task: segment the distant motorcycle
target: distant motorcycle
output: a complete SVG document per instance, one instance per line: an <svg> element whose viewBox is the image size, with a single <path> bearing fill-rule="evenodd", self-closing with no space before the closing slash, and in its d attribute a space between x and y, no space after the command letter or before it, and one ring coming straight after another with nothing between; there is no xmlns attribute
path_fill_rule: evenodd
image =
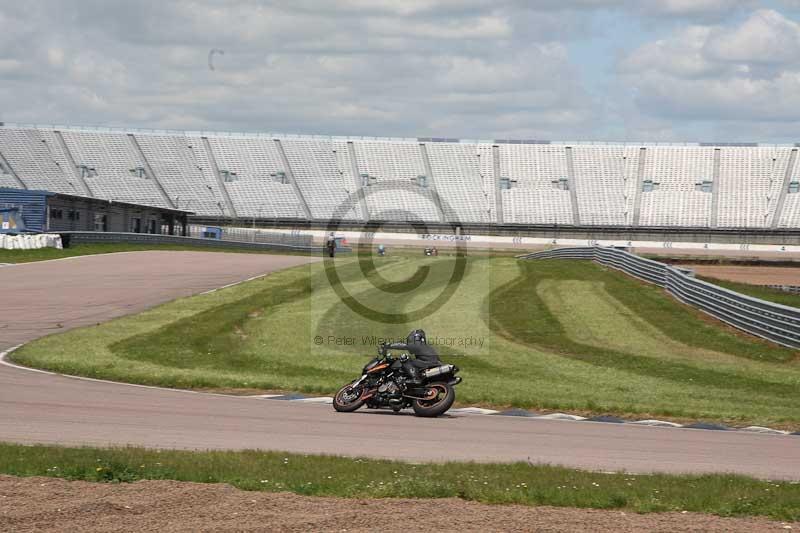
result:
<svg viewBox="0 0 800 533"><path fill-rule="evenodd" d="M416 416L427 417L436 417L445 413L455 402L455 386L463 379L454 375L460 370L453 364L443 364L429 368L420 371L421 383L410 383L403 369L404 365L409 359L405 353L398 358L392 357L385 345L378 347L378 356L365 365L360 378L342 387L335 396L333 402L334 409L339 412L352 412L365 405L369 408L389 408L396 412L409 407L413 409Z"/></svg>

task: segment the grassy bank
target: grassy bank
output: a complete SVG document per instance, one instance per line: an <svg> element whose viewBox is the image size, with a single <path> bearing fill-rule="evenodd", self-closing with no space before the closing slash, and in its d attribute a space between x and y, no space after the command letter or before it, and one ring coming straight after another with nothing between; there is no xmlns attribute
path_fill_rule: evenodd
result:
<svg viewBox="0 0 800 533"><path fill-rule="evenodd" d="M136 448L104 449L25 446L0 443L0 473L21 476L46 476L97 482L129 482L145 479L173 480L209 483L227 483L245 490L294 493L306 495L369 498L411 497L432 498L456 497L488 503L631 510L635 512L691 511L728 516L766 516L777 520L800 521L800 485L786 482L768 482L740 476L720 475L684 476L657 475L603 474L542 465L453 463L428 465L376 460L297 455L278 452L217 452L158 451Z"/></svg>
<svg viewBox="0 0 800 533"><path fill-rule="evenodd" d="M76 244L64 249L47 248L32 250L12 250L0 249L0 263L24 263L89 255L123 252L153 250L193 251L206 252L265 253L287 255L301 254L307 255L303 252L289 252L281 251L224 248L209 246L170 244L156 244L90 243L88 244Z"/></svg>
<svg viewBox="0 0 800 533"><path fill-rule="evenodd" d="M768 301L794 307L800 308L800 294L795 294L764 286L750 284L719 279L707 276L698 276L698 278L703 280L737 292Z"/></svg>
<svg viewBox="0 0 800 533"><path fill-rule="evenodd" d="M302 266L215 293L174 301L141 314L35 341L13 355L22 364L72 374L173 387L295 391L330 394L355 376L374 351L377 338L402 338L412 327L424 327L446 360L460 365L464 381L458 388L458 400L465 404L616 415L625 417L715 421L736 425L763 425L792 429L800 428L800 370L796 352L748 337L716 323L665 295L660 289L586 261L520 261L505 257L468 257L462 282L451 282L455 257L423 258L415 255L380 258L375 267L354 257L337 259L338 274L349 295L344 299L331 288L322 264ZM367 304L373 312L397 315L396 324L379 323L347 307L347 297ZM423 319L414 317L414 311L435 300L443 304ZM452 285L450 298L436 297Z"/></svg>

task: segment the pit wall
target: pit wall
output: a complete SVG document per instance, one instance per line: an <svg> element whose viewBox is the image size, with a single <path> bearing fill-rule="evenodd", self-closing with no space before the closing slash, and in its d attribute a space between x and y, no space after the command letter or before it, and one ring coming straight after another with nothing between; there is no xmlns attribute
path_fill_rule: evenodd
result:
<svg viewBox="0 0 800 533"><path fill-rule="evenodd" d="M711 242L689 242L654 240L603 239L556 238L484 235L457 235L442 233L407 233L385 232L337 231L335 235L344 237L350 245L379 245L454 247L461 244L468 248L487 249L537 250L554 247L592 246L627 248L650 254L678 255L682 253L688 255L757 256L762 255L790 260L800 258L800 244L774 244ZM284 232L296 235L311 235L315 243L321 244L330 232L323 230L306 230L272 229L271 232Z"/></svg>

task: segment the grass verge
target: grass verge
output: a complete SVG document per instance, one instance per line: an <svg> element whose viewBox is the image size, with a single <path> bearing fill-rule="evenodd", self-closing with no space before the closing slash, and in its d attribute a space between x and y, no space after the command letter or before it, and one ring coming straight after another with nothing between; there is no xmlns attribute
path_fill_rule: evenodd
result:
<svg viewBox="0 0 800 533"><path fill-rule="evenodd" d="M743 294L768 301L788 306L800 308L800 294L794 294L770 287L737 282L715 278L708 276L696 276L700 279Z"/></svg>
<svg viewBox="0 0 800 533"><path fill-rule="evenodd" d="M86 244L76 244L64 249L47 248L32 250L12 250L0 249L0 263L24 263L90 255L123 252L156 250L243 253L294 255L309 255L305 252L300 252L269 250L259 250L244 248L226 248L198 245L158 244L88 243Z"/></svg>
<svg viewBox="0 0 800 533"><path fill-rule="evenodd" d="M350 498L437 498L454 497L488 503L631 510L637 512L693 511L728 516L766 516L777 520L800 521L800 485L787 482L773 482L733 475L661 475L603 474L545 465L457 463L433 464L412 464L394 461L301 455L278 452L242 451L210 451L202 452L150 450L139 448L118 448L106 449L16 445L0 443L0 473L18 476L45 476L97 482L130 482L147 479L230 484L240 489Z"/></svg>

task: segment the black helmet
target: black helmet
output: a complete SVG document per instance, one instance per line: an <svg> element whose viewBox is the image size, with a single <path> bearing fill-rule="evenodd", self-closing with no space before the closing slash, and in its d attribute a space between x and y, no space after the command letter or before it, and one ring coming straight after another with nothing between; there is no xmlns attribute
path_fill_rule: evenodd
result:
<svg viewBox="0 0 800 533"><path fill-rule="evenodd" d="M408 335L407 340L407 344L414 344L420 342L427 345L426 339L426 335L423 329L415 329Z"/></svg>

